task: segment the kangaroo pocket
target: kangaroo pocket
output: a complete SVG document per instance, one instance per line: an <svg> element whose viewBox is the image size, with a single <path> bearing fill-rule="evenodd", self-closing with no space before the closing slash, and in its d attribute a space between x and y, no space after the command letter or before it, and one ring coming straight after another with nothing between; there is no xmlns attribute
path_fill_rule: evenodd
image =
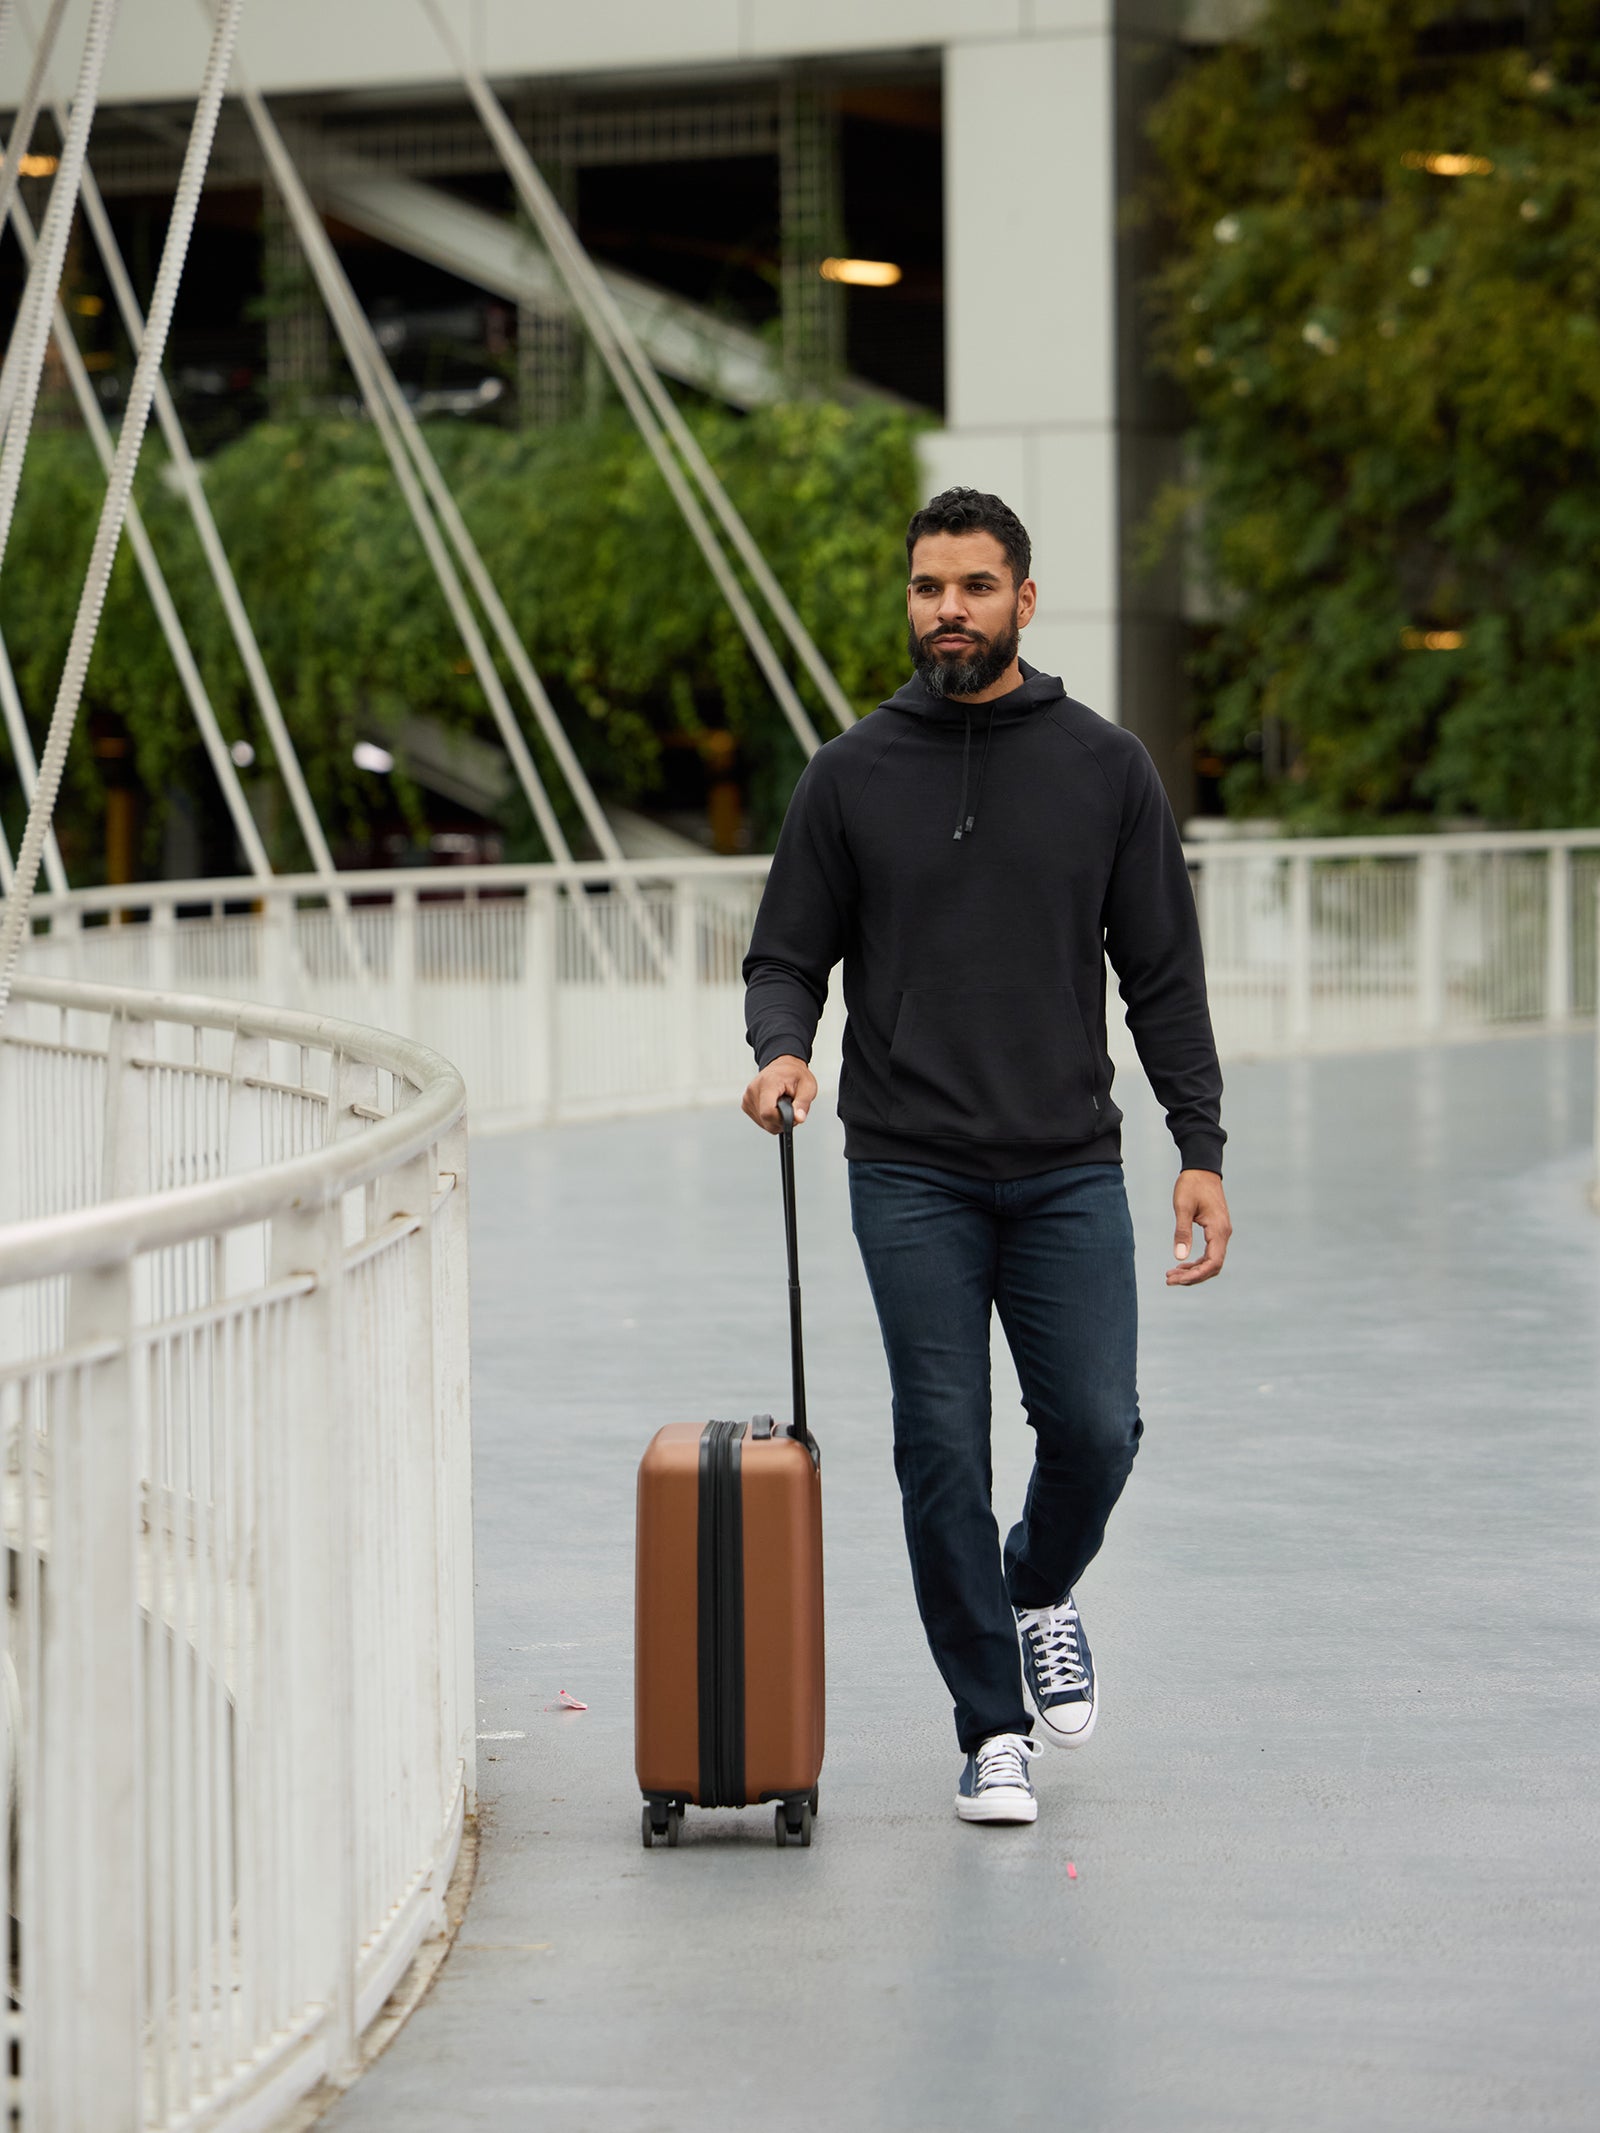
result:
<svg viewBox="0 0 1600 2133"><path fill-rule="evenodd" d="M1097 1101L1099 1074L1075 997L1068 988L1044 989L993 991L908 990L902 997L891 1046L892 1123L897 1129L931 1136L1004 1141L1070 1142L1090 1138L1110 1117Z"/></svg>

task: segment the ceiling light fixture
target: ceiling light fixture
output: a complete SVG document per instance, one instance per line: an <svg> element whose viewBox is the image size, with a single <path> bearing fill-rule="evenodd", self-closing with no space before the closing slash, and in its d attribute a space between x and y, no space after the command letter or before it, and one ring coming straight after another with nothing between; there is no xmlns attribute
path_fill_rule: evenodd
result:
<svg viewBox="0 0 1600 2133"><path fill-rule="evenodd" d="M1449 650L1459 649L1465 641L1465 634L1462 630L1448 629L1423 630L1414 628L1402 630L1401 642L1404 649Z"/></svg>
<svg viewBox="0 0 1600 2133"><path fill-rule="evenodd" d="M1402 162L1406 167L1425 170L1433 174L1451 177L1491 174L1495 166L1491 159L1477 155L1448 152L1407 151L1402 155Z"/></svg>
<svg viewBox="0 0 1600 2133"><path fill-rule="evenodd" d="M903 269L893 262L861 259L828 257L820 263L819 272L822 278L837 283L861 287L886 288L901 282Z"/></svg>

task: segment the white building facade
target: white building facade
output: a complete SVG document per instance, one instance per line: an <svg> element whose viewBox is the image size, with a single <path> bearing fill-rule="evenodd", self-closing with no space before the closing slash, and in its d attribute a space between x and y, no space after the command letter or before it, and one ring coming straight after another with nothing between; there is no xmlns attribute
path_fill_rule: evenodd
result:
<svg viewBox="0 0 1600 2133"><path fill-rule="evenodd" d="M441 0L458 34L497 85L727 85L821 64L918 56L941 84L945 421L925 449L929 489L965 482L1001 493L1033 533L1041 605L1025 648L1035 663L1062 673L1070 692L1137 729L1156 755L1180 811L1188 811L1191 778L1182 694L1183 642L1176 578L1142 578L1128 564L1129 532L1174 461L1181 408L1148 375L1139 355L1139 240L1118 232L1122 204L1138 178L1144 108L1191 43L1238 26L1184 0L995 0L979 10L948 0L817 0L804 9L768 0L604 0L563 9L526 0ZM451 88L452 67L419 0L277 0L247 9L240 50L241 72L269 97L352 95L393 103ZM191 0L126 0L102 95L110 106L181 105L199 77L207 24ZM80 46L69 16L63 50Z"/></svg>

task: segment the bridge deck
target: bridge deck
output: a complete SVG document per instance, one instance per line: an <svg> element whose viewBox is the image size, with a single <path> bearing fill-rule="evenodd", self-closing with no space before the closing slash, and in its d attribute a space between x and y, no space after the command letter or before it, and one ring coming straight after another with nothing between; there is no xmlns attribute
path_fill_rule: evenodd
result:
<svg viewBox="0 0 1600 2133"><path fill-rule="evenodd" d="M417 2133L510 2123L549 2133L795 2133L819 2123L876 2133L953 2133L983 2123L1107 2133L1283 2133L1588 2126L1598 2068L1592 1994L1597 1884L1594 1564L1600 1224L1583 1204L1590 1080L1586 1041L1526 1036L1437 1051L1232 1070L1230 1186L1240 1233L1225 1282L1192 1296L1162 1289L1169 1159L1147 1092L1130 1096L1129 1171L1143 1249L1145 1449L1082 1601L1104 1677L1104 1718L1090 1750L1044 1762L1036 1828L976 1831L953 1820L954 1735L911 1605L889 1459L884 1366L848 1223L835 1124L819 1112L799 1151L814 1416L826 1453L831 1741L815 1848L777 1852L767 1812L691 1818L679 1853L641 1851L631 1770L631 1540L634 1461L658 1421L783 1406L786 1363L775 1151L732 1113L572 1127L476 1145L473 1187L483 1846L480 1883L454 1957L390 2052L325 2121L331 2133ZM1027 1442L1002 1345L997 1356L997 1493L1009 1507L1024 1475ZM583 1716L549 1711L563 1687L590 1704Z"/></svg>

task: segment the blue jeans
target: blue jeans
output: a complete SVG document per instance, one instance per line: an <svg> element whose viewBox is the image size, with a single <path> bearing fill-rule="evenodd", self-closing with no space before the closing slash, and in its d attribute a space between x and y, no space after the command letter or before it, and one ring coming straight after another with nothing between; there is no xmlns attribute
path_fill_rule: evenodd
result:
<svg viewBox="0 0 1600 2133"><path fill-rule="evenodd" d="M894 1452L916 1599L933 1656L954 1699L957 1735L965 1751L997 1732L1029 1733L1013 1607L1042 1607L1063 1598L1095 1555L1133 1462L1142 1430L1136 1392L1136 1300L1132 1227L1119 1164L1068 1167L1009 1181L984 1181L921 1166L855 1160L849 1165L853 1224L882 1330L893 1393ZM1017 1369L1036 1454L1022 1514L1002 1549L992 1507L990 1322L996 1307Z"/></svg>

